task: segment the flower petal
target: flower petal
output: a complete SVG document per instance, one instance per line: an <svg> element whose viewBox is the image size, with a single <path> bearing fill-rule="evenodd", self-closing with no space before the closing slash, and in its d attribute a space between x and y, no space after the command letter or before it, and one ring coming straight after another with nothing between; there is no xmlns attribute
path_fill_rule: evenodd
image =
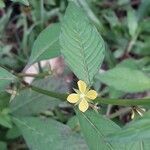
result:
<svg viewBox="0 0 150 150"><path fill-rule="evenodd" d="M81 93L85 93L87 86L85 82L81 80L80 80L77 82L79 90Z"/></svg>
<svg viewBox="0 0 150 150"><path fill-rule="evenodd" d="M67 102L68 101L71 103L75 103L79 101L79 95L74 93L70 94L67 98Z"/></svg>
<svg viewBox="0 0 150 150"><path fill-rule="evenodd" d="M86 97L92 100L94 100L97 96L98 95L96 91L94 90L89 90L86 95Z"/></svg>
<svg viewBox="0 0 150 150"><path fill-rule="evenodd" d="M79 110L83 112L84 112L88 109L89 105L87 101L84 99L79 103Z"/></svg>

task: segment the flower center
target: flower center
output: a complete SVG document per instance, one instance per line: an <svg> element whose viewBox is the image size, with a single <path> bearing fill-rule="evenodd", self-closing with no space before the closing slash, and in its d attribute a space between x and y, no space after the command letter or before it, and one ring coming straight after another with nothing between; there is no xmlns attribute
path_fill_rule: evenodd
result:
<svg viewBox="0 0 150 150"><path fill-rule="evenodd" d="M83 99L85 96L85 94L80 94L80 99Z"/></svg>

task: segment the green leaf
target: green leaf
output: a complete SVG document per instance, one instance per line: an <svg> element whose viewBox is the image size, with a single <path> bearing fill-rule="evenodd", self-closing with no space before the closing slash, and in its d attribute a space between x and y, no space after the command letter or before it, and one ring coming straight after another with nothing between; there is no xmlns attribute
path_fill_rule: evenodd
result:
<svg viewBox="0 0 150 150"><path fill-rule="evenodd" d="M77 117L78 116L74 116L72 117L68 120L67 124L71 129L76 131L80 130L79 121Z"/></svg>
<svg viewBox="0 0 150 150"><path fill-rule="evenodd" d="M45 4L52 5L56 5L56 1L54 0L47 0L46 2L45 0Z"/></svg>
<svg viewBox="0 0 150 150"><path fill-rule="evenodd" d="M110 25L111 27L112 28L120 25L120 23L117 16L116 15L114 11L110 10L106 10L106 11L104 15L105 18Z"/></svg>
<svg viewBox="0 0 150 150"><path fill-rule="evenodd" d="M10 83L14 81L15 81L16 77L12 74L6 70L4 68L0 67L0 91L3 91L8 85Z"/></svg>
<svg viewBox="0 0 150 150"><path fill-rule="evenodd" d="M121 62L122 63L117 64L117 67L123 68L121 67L130 68L134 70L141 69L139 66L141 65L137 63L137 61L131 58L127 59L126 59ZM143 67L143 66L142 65L142 67Z"/></svg>
<svg viewBox="0 0 150 150"><path fill-rule="evenodd" d="M88 85L92 85L94 76L97 72L103 60L104 56L104 51L105 49L104 42L94 25L91 24L87 17L84 13L81 8L77 6L74 2L70 2L68 6L62 23L60 39L61 51L64 57L66 62L78 78L85 81Z"/></svg>
<svg viewBox="0 0 150 150"><path fill-rule="evenodd" d="M138 20L142 20L143 21L142 19L144 19L142 18L146 16L145 15L149 13L150 1L148 0L142 0L138 8L137 14L138 18Z"/></svg>
<svg viewBox="0 0 150 150"><path fill-rule="evenodd" d="M7 144L5 142L1 141L0 142L0 150L7 150Z"/></svg>
<svg viewBox="0 0 150 150"><path fill-rule="evenodd" d="M0 125L4 126L2 127L11 128L12 126L10 117L6 115L1 115L0 113Z"/></svg>
<svg viewBox="0 0 150 150"><path fill-rule="evenodd" d="M103 73L97 75L96 78L100 80L102 82L108 85L109 86L113 87L118 90L131 93L136 92L140 92L145 91L150 89L150 78L147 76L142 72L138 70L135 70L130 68L120 67L114 67L116 68L107 71Z"/></svg>
<svg viewBox="0 0 150 150"><path fill-rule="evenodd" d="M132 37L134 37L138 27L138 20L136 14L136 12L134 11L135 10L130 8L127 12L127 20L129 32Z"/></svg>
<svg viewBox="0 0 150 150"><path fill-rule="evenodd" d="M10 0L14 2L19 2L27 6L29 6L29 1L27 0Z"/></svg>
<svg viewBox="0 0 150 150"><path fill-rule="evenodd" d="M23 136L25 139L29 148L29 149L38 150L50 150L48 149L57 150L88 150L87 146L84 141L79 134L77 134L71 131L71 129L67 126L54 120L50 119L43 119L31 117L28 117L24 118L14 118L14 121L15 123L19 128L23 135Z"/></svg>
<svg viewBox="0 0 150 150"><path fill-rule="evenodd" d="M122 129L113 122L110 120L93 111L86 111L86 113L82 113L78 111L77 112L77 116L78 116L82 131L87 142L91 150L101 150L99 149L106 150L104 149L109 150L149 150L149 142L146 138L146 140L137 140L137 141L133 139L128 140L128 144L124 142L124 138L123 137L122 142L119 143L119 139L120 138L119 134L114 142L113 139L113 137L111 138L112 140L108 140L109 138L107 137L111 137L111 135L115 136L117 132L121 133L122 131ZM137 136L137 133L135 136L140 139L140 132ZM134 132L131 133L134 135Z"/></svg>
<svg viewBox="0 0 150 150"><path fill-rule="evenodd" d="M149 122L150 112L147 112L144 116L143 118L140 118L129 123L119 131L117 131L114 133L109 135L109 136L108 140L112 142L116 142L118 144L125 144L126 146L126 150L149 150L150 144L149 142L150 138L150 132Z"/></svg>
<svg viewBox="0 0 150 150"><path fill-rule="evenodd" d="M45 59L49 59L57 56L60 54L59 37L60 31L60 24L56 23L58 24L54 24L49 26L41 32L37 39L35 41L33 45L33 46L29 62L29 64L33 64L34 63Z"/></svg>
<svg viewBox="0 0 150 150"><path fill-rule="evenodd" d="M0 111L0 125L1 125L7 128L11 128L12 126L11 118L8 113L8 109L2 109L4 110Z"/></svg>
<svg viewBox="0 0 150 150"><path fill-rule="evenodd" d="M6 92L0 92L0 110L2 110L4 108L8 107L10 99L10 95Z"/></svg>
<svg viewBox="0 0 150 150"><path fill-rule="evenodd" d="M116 132L121 130L119 126L118 126L110 120L102 116L94 111L87 111L84 113L77 111L76 110L79 121L83 133L88 145L89 145L90 150L122 150L125 148L123 144L115 144L106 141L106 138L108 134Z"/></svg>
<svg viewBox="0 0 150 150"><path fill-rule="evenodd" d="M14 126L10 129L9 129L6 135L6 138L9 139L15 139L19 137L20 135L21 137L21 134L19 130L16 126Z"/></svg>
<svg viewBox="0 0 150 150"><path fill-rule="evenodd" d="M10 106L11 112L14 114L12 115L21 116L35 115L48 109L54 109L60 102L61 101L55 98L44 95L31 90L32 89L27 89L22 91L11 101ZM64 78L57 78L49 77L49 78L38 80L33 82L32 84L37 87L42 87L42 89L50 90L60 92L66 92L68 91L67 86L63 79Z"/></svg>
<svg viewBox="0 0 150 150"><path fill-rule="evenodd" d="M149 140L141 141L143 140L136 142L133 140L129 142L132 142L127 144L126 145L126 150L149 150L150 145Z"/></svg>
<svg viewBox="0 0 150 150"><path fill-rule="evenodd" d="M100 20L95 14L92 10L90 6L90 3L86 0L77 0L77 2L83 9L89 18L94 24L98 30L99 31L104 32L105 30L101 22L100 21Z"/></svg>
<svg viewBox="0 0 150 150"><path fill-rule="evenodd" d="M4 4L3 0L0 0L0 8L4 8L5 6L5 2Z"/></svg>
<svg viewBox="0 0 150 150"><path fill-rule="evenodd" d="M110 135L109 136L109 141L114 141L118 143L119 142L123 143L133 141L141 141L139 140L145 141L146 139L150 139L150 118L149 120L150 116L150 112L149 112L146 114L141 118L137 120L135 120L129 123L120 131L118 131Z"/></svg>

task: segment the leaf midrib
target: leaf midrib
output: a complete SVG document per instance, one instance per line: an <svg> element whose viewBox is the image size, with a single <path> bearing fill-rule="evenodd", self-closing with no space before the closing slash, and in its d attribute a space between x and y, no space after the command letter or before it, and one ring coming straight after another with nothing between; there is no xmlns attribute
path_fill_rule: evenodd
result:
<svg viewBox="0 0 150 150"><path fill-rule="evenodd" d="M78 37L79 41L78 39L77 41L80 47L81 51L80 51L82 58L83 63L84 65L83 64L85 71L86 69L85 73L86 72L87 79L90 85L91 85L91 81L89 71L87 65L86 58L85 60L86 56L85 58L84 47L82 42L82 38L80 37L80 33L79 35L77 28L78 30L77 23L76 25L76 30L74 30L74 31ZM75 23L75 22L74 21L74 23Z"/></svg>
<svg viewBox="0 0 150 150"><path fill-rule="evenodd" d="M91 120L83 113L82 112L83 117L87 120L94 129L95 131L96 129L96 133L97 132L99 137L101 138L101 136L104 143L105 143L109 146L110 150L113 150L113 148L111 144L112 143L107 142L104 140L105 136L101 133Z"/></svg>

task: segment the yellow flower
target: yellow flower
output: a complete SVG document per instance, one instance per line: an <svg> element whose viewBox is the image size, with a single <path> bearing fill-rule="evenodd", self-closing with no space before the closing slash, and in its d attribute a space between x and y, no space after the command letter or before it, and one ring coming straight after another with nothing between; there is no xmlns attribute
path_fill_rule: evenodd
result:
<svg viewBox="0 0 150 150"><path fill-rule="evenodd" d="M67 101L69 101L71 103L79 104L79 110L83 112L84 112L88 109L89 105L88 102L90 102L90 100L94 100L97 96L97 92L95 90L91 90L87 87L86 83L80 80L77 82L79 90L76 90L75 88L75 92L77 93L73 93L71 94L67 97Z"/></svg>

